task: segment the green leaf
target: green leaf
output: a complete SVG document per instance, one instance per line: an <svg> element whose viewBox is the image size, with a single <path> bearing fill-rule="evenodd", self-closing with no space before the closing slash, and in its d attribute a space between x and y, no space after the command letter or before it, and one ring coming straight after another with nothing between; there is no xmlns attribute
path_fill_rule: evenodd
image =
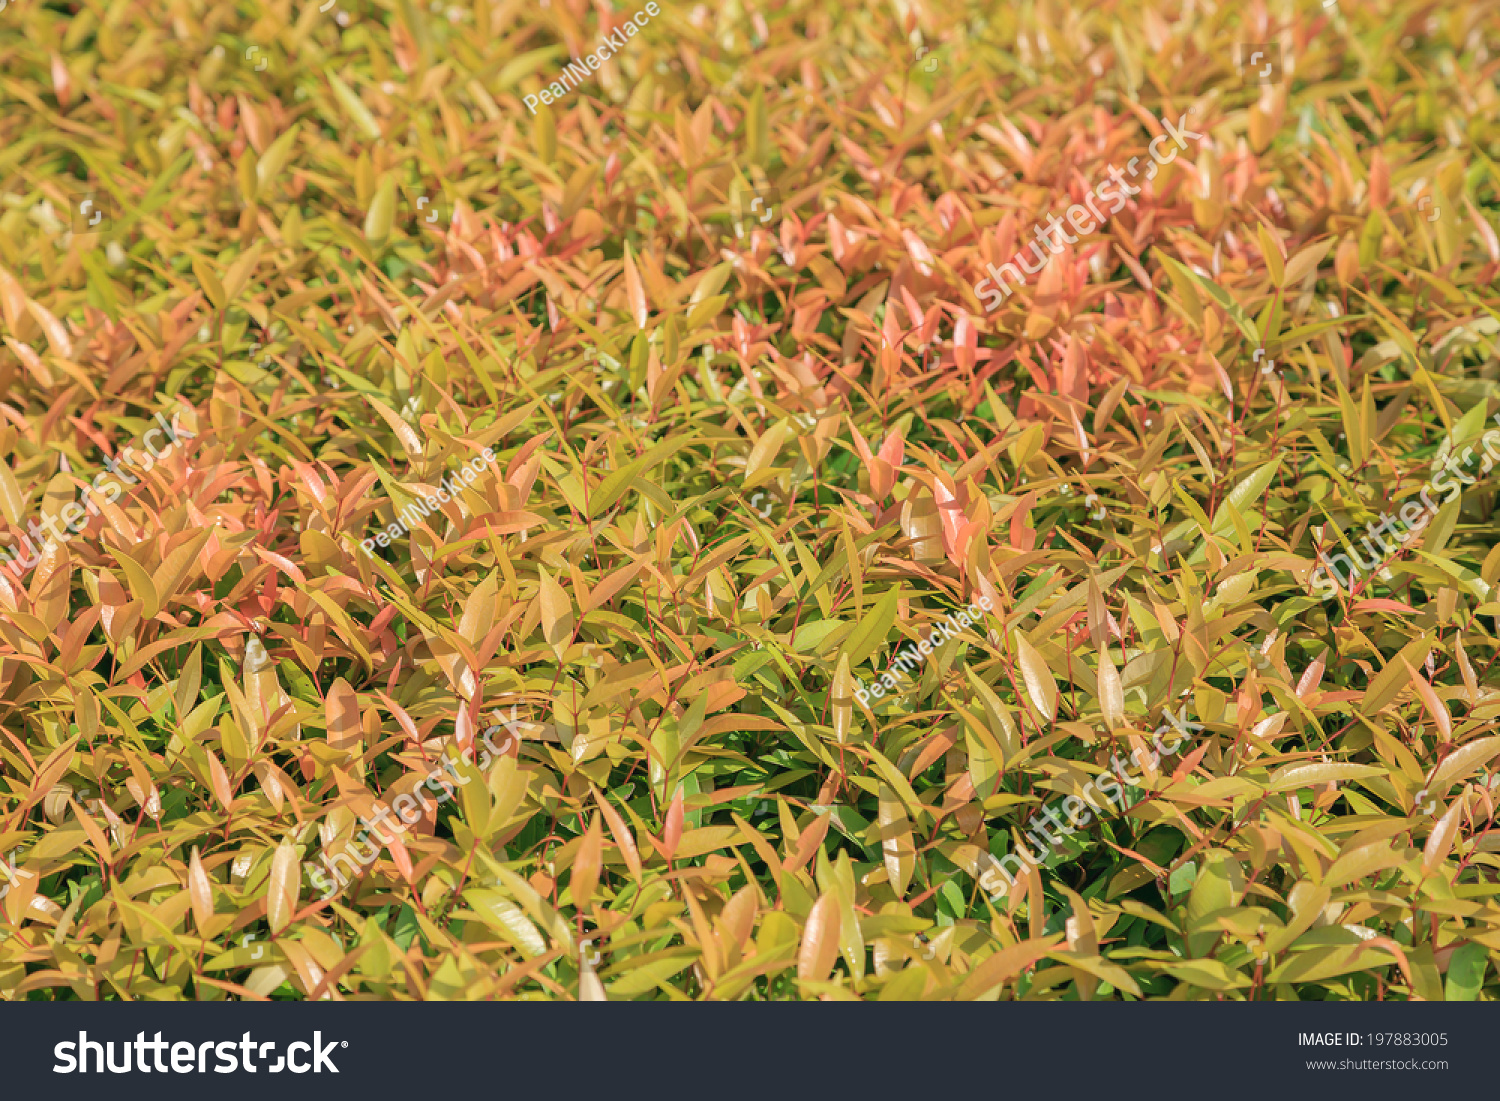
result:
<svg viewBox="0 0 1500 1101"><path fill-rule="evenodd" d="M900 595L900 587L894 587L886 591L860 620L844 646L843 652L848 656L851 668L860 665L872 655L886 639L896 620Z"/></svg>
<svg viewBox="0 0 1500 1101"><path fill-rule="evenodd" d="M336 74L329 73L328 77L335 96L365 136L374 141L379 141L383 136L379 126L368 108L353 90L348 87Z"/></svg>
<svg viewBox="0 0 1500 1101"><path fill-rule="evenodd" d="M1155 254L1176 274L1199 287L1223 308L1225 312L1252 344L1260 345L1263 341L1254 324L1245 313L1243 309L1226 291L1210 278L1200 275L1163 251L1159 251Z"/></svg>
<svg viewBox="0 0 1500 1101"><path fill-rule="evenodd" d="M1454 950L1450 958L1445 983L1445 996L1448 1001L1477 1001L1488 964L1488 951L1480 944L1469 942Z"/></svg>

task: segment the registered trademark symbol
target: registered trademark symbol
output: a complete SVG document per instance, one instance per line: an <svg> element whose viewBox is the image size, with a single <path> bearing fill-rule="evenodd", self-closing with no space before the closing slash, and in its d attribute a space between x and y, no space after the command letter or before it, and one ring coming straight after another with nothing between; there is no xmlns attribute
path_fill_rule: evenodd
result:
<svg viewBox="0 0 1500 1101"><path fill-rule="evenodd" d="M348 1041L346 1040L341 1042L341 1046L347 1048L348 1046Z"/></svg>

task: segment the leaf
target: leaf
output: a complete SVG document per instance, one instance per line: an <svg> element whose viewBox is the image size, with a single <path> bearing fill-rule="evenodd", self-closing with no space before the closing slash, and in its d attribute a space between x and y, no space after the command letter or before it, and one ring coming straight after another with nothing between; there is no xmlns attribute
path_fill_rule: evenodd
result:
<svg viewBox="0 0 1500 1101"><path fill-rule="evenodd" d="M385 403L371 395L365 395L365 398L391 429L396 436L409 459L420 460L423 454L423 447L420 439L410 425Z"/></svg>
<svg viewBox="0 0 1500 1101"><path fill-rule="evenodd" d="M555 45L535 49L511 58L500 71L495 80L496 87L500 89L509 89L515 87L521 80L560 59L567 56L567 47L560 45Z"/></svg>
<svg viewBox="0 0 1500 1101"><path fill-rule="evenodd" d="M860 620L842 647L842 654L847 657L850 667L861 665L885 643L898 615L900 592L899 587L893 587L885 592L870 608Z"/></svg>
<svg viewBox="0 0 1500 1101"><path fill-rule="evenodd" d="M878 808L882 854L889 881L898 899L905 897L915 866L915 851L910 822L903 805L889 786L881 784Z"/></svg>
<svg viewBox="0 0 1500 1101"><path fill-rule="evenodd" d="M1376 767L1349 763L1306 763L1285 766L1272 773L1268 786L1271 791L1283 791L1384 775L1384 770Z"/></svg>
<svg viewBox="0 0 1500 1101"><path fill-rule="evenodd" d="M329 688L325 700L325 718L328 744L334 749L358 755L361 751L363 738L362 719L355 690L343 677L337 677Z"/></svg>
<svg viewBox="0 0 1500 1101"><path fill-rule="evenodd" d="M374 243L382 242L389 236L394 220L396 197L396 179L393 172L386 172L381 178L364 221L364 235L367 241Z"/></svg>
<svg viewBox="0 0 1500 1101"><path fill-rule="evenodd" d="M745 127L747 155L750 163L763 166L767 164L769 159L769 147L767 113L764 90L758 82L753 89L745 115Z"/></svg>
<svg viewBox="0 0 1500 1101"><path fill-rule="evenodd" d="M1027 696L1036 710L1050 723L1056 721L1058 696L1055 680L1042 655L1019 633L1016 637L1017 655Z"/></svg>
<svg viewBox="0 0 1500 1101"><path fill-rule="evenodd" d="M1107 650L1101 650L1097 672L1100 703L1106 727L1111 730L1125 726L1124 695L1119 674L1115 668Z"/></svg>
<svg viewBox="0 0 1500 1101"><path fill-rule="evenodd" d="M157 569L153 577L153 587L160 599L162 607L166 607L177 594L178 590L210 536L211 532L204 530L194 533L170 552Z"/></svg>
<svg viewBox="0 0 1500 1101"><path fill-rule="evenodd" d="M1360 706L1360 714L1372 717L1392 701L1408 679L1408 669L1423 666L1432 648L1432 638L1429 633L1408 643L1369 683Z"/></svg>
<svg viewBox="0 0 1500 1101"><path fill-rule="evenodd" d="M1404 863L1405 855L1396 851L1386 841L1366 845L1341 854L1328 871L1323 881L1329 888L1335 890L1358 882L1369 876Z"/></svg>
<svg viewBox="0 0 1500 1101"><path fill-rule="evenodd" d="M827 979L839 954L839 938L841 926L841 916L837 898L832 892L822 894L813 906L806 920L797 959L798 980L820 982Z"/></svg>
<svg viewBox="0 0 1500 1101"><path fill-rule="evenodd" d="M1233 529L1232 515L1236 512L1243 516L1263 497L1267 488L1278 470L1280 459L1258 468L1239 482L1230 492L1225 503L1215 513L1211 534L1224 534Z"/></svg>
<svg viewBox="0 0 1500 1101"><path fill-rule="evenodd" d="M596 801L626 864L634 877L639 881L643 870L635 840L628 827L617 811L608 803L603 794L596 790L593 794Z"/></svg>
<svg viewBox="0 0 1500 1101"><path fill-rule="evenodd" d="M1456 948L1450 956L1444 990L1447 1001L1478 1001L1488 966L1488 953L1484 946L1473 942L1468 942Z"/></svg>
<svg viewBox="0 0 1500 1101"><path fill-rule="evenodd" d="M1237 896L1242 889L1240 868L1233 857L1221 851L1207 854L1190 890L1185 911L1190 931L1187 940L1189 956L1200 957L1207 956L1221 935L1219 929L1203 928L1205 916L1234 907Z"/></svg>
<svg viewBox="0 0 1500 1101"><path fill-rule="evenodd" d="M295 910L300 886L300 866L296 848L288 841L283 841L276 848L273 855L267 886L266 905L267 920L274 936L288 926Z"/></svg>
<svg viewBox="0 0 1500 1101"><path fill-rule="evenodd" d="M1357 971L1387 967L1396 962L1394 955L1360 945L1312 948L1294 953L1285 961L1271 970L1264 980L1268 983L1313 983Z"/></svg>
<svg viewBox="0 0 1500 1101"><path fill-rule="evenodd" d="M958 994L959 1000L971 1000L979 998L1017 977L1050 952L1063 940L1063 934L1057 933L1043 938L1025 941L1003 948L984 959L964 980Z"/></svg>
<svg viewBox="0 0 1500 1101"><path fill-rule="evenodd" d="M596 889L602 864L603 835L597 815L585 833L574 860L570 883L573 905L582 912L589 904Z"/></svg>
<svg viewBox="0 0 1500 1101"><path fill-rule="evenodd" d="M275 140L257 162L256 167L257 195L264 199L268 194L268 185L276 179L289 160L298 132L295 124Z"/></svg>
<svg viewBox="0 0 1500 1101"><path fill-rule="evenodd" d="M1466 744L1453 752L1434 770L1432 779L1427 786L1430 794L1439 795L1446 792L1455 781L1470 774L1477 768L1487 763L1500 752L1500 736L1491 736Z"/></svg>
<svg viewBox="0 0 1500 1101"><path fill-rule="evenodd" d="M537 927L515 903L495 889L472 888L465 892L465 901L484 924L492 928L529 958L541 957L548 951L547 944Z"/></svg>
<svg viewBox="0 0 1500 1101"><path fill-rule="evenodd" d="M39 302L28 298L26 302L26 308L42 329L54 354L70 359L74 356L73 346L65 328L58 319Z"/></svg>
<svg viewBox="0 0 1500 1101"><path fill-rule="evenodd" d="M1438 697L1430 684L1417 673L1402 655L1398 655L1398 659L1406 669L1410 682L1438 729L1442 740L1446 742L1452 740L1452 721L1446 707Z"/></svg>
<svg viewBox="0 0 1500 1101"><path fill-rule="evenodd" d="M216 309L222 311L228 305L228 299L224 288L211 267L200 258L194 257L191 264L194 274L204 291L206 296Z"/></svg>
<svg viewBox="0 0 1500 1101"><path fill-rule="evenodd" d="M142 604L141 618L142 622L149 622L154 619L161 609L162 603L161 598L151 577L137 562L122 550L110 547L109 551L125 572L131 591Z"/></svg>
<svg viewBox="0 0 1500 1101"><path fill-rule="evenodd" d="M1285 278L1281 281L1283 286L1290 288L1298 288L1308 275L1312 274L1336 242L1336 237L1330 236L1320 241L1306 245L1287 262L1285 269Z"/></svg>
<svg viewBox="0 0 1500 1101"><path fill-rule="evenodd" d="M212 888L201 861L199 847L195 845L192 849L188 868L187 885L196 927L201 935L207 935L206 931L214 912Z"/></svg>
<svg viewBox="0 0 1500 1101"><path fill-rule="evenodd" d="M630 488L635 479L644 471L664 461L688 444L688 440L681 439L662 443L619 469L610 472L589 495L587 512L590 518L598 517L614 506Z"/></svg>
<svg viewBox="0 0 1500 1101"><path fill-rule="evenodd" d="M334 94L364 136L373 141L380 141L383 136L379 126L366 106L356 93L345 84L337 75L330 72L328 76Z"/></svg>
<svg viewBox="0 0 1500 1101"><path fill-rule="evenodd" d="M850 668L850 656L846 653L840 653L834 677L831 684L831 707L835 740L841 744L847 742L852 721L855 696L854 681Z"/></svg>
<svg viewBox="0 0 1500 1101"><path fill-rule="evenodd" d="M779 421L764 433L753 446L746 461L745 477L742 483L743 490L750 490L770 478L770 465L775 459L783 444L788 428L786 421Z"/></svg>
<svg viewBox="0 0 1500 1101"><path fill-rule="evenodd" d="M1429 874L1443 863L1446 858L1458 834L1464 807L1461 801L1456 801L1435 824L1424 847L1422 869L1424 874Z"/></svg>
<svg viewBox="0 0 1500 1101"><path fill-rule="evenodd" d="M1228 292L1211 279L1195 272L1164 252L1159 251L1154 254L1173 271L1175 280L1194 285L1206 293L1223 308L1232 321L1237 325L1248 341L1255 345L1262 343L1261 337L1241 306L1229 296Z"/></svg>
<svg viewBox="0 0 1500 1101"><path fill-rule="evenodd" d="M684 789L679 784L668 806L663 829L663 854L669 862L673 859L682 836L684 820Z"/></svg>
<svg viewBox="0 0 1500 1101"><path fill-rule="evenodd" d="M644 329L649 316L649 307L645 291L629 244L627 241L623 261L623 270L626 295L637 329Z"/></svg>
<svg viewBox="0 0 1500 1101"><path fill-rule="evenodd" d="M558 648L572 637L574 623L572 603L567 594L553 579L544 567L539 567L539 605L544 639L551 647Z"/></svg>
<svg viewBox="0 0 1500 1101"><path fill-rule="evenodd" d="M12 471L6 463L0 461L0 514L12 525L21 526L25 508L25 498L21 491Z"/></svg>

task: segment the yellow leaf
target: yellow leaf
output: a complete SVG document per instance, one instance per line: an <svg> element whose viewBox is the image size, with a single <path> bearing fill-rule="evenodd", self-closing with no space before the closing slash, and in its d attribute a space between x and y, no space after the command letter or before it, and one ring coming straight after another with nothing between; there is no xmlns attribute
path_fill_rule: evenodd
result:
<svg viewBox="0 0 1500 1101"><path fill-rule="evenodd" d="M186 575L193 565L198 554L212 533L207 529L198 532L172 550L157 569L153 577L153 585L164 607L176 593Z"/></svg>
<svg viewBox="0 0 1500 1101"><path fill-rule="evenodd" d="M215 308L222 311L227 305L227 299L224 288L211 267L204 260L194 257L191 264L192 269L206 296Z"/></svg>
<svg viewBox="0 0 1500 1101"><path fill-rule="evenodd" d="M854 678L850 672L850 656L846 653L840 655L831 687L831 706L835 738L841 745L847 741L852 720L854 693Z"/></svg>
<svg viewBox="0 0 1500 1101"><path fill-rule="evenodd" d="M379 141L383 136L379 126L370 111L354 91L350 88L333 73L329 73L329 80L335 95L363 133L373 141Z"/></svg>
<svg viewBox="0 0 1500 1101"><path fill-rule="evenodd" d="M888 589L860 620L844 645L843 649L851 666L860 665L872 655L885 641L897 617L899 606L900 591L899 586Z"/></svg>
<svg viewBox="0 0 1500 1101"><path fill-rule="evenodd" d="M533 128L533 146L539 158L546 164L551 165L556 157L556 127L554 115L550 107L544 104L537 109Z"/></svg>
<svg viewBox="0 0 1500 1101"><path fill-rule="evenodd" d="M1360 714L1367 716L1375 715L1393 699L1407 679L1407 667L1416 668L1422 666L1432 648L1432 636L1425 634L1420 638L1412 640L1370 681L1360 705Z"/></svg>
<svg viewBox="0 0 1500 1101"><path fill-rule="evenodd" d="M277 847L272 860L267 890L266 914L273 933L278 935L290 922L296 906L300 884L299 878L300 868L296 849L289 841L283 841Z"/></svg>
<svg viewBox="0 0 1500 1101"><path fill-rule="evenodd" d="M188 870L188 888L196 926L201 935L205 930L213 914L213 898L210 882L202 865L198 846L193 846L191 853Z"/></svg>
<svg viewBox="0 0 1500 1101"><path fill-rule="evenodd" d="M1056 720L1058 694L1055 681L1045 661L1040 654L1023 636L1017 635L1017 653L1027 696L1037 710L1050 723Z"/></svg>
<svg viewBox="0 0 1500 1101"><path fill-rule="evenodd" d="M408 457L416 460L422 458L423 450L421 442L410 424L404 420L391 408L374 396L366 394L366 398L396 435Z"/></svg>
<svg viewBox="0 0 1500 1101"><path fill-rule="evenodd" d="M1281 791L1384 775L1384 770L1376 767L1349 763L1324 763L1315 762L1289 765L1277 770L1269 778L1269 791Z"/></svg>
<svg viewBox="0 0 1500 1101"><path fill-rule="evenodd" d="M879 799L879 821L883 858L889 880L898 898L904 898L915 867L915 851L909 819L902 803L888 786L881 784Z"/></svg>
<svg viewBox="0 0 1500 1101"><path fill-rule="evenodd" d="M22 526L22 519L25 509L25 499L9 466L0 461L0 514L11 524L18 527Z"/></svg>
<svg viewBox="0 0 1500 1101"><path fill-rule="evenodd" d="M785 440L787 421L780 421L763 434L752 448L746 461L746 470L742 488L749 490L769 478L769 468Z"/></svg>
<svg viewBox="0 0 1500 1101"><path fill-rule="evenodd" d="M393 172L387 172L382 176L367 214L364 225L364 235L366 240L376 243L383 241L388 237L394 220L396 193L396 180Z"/></svg>
<svg viewBox="0 0 1500 1101"><path fill-rule="evenodd" d="M573 606L565 591L557 584L543 567L539 567L540 593L540 613L544 638L551 647L558 648L571 637L573 630Z"/></svg>
<svg viewBox="0 0 1500 1101"><path fill-rule="evenodd" d="M38 302L28 299L25 306L42 328L54 353L68 359L73 357L73 347L64 327L55 316Z"/></svg>
<svg viewBox="0 0 1500 1101"><path fill-rule="evenodd" d="M1106 726L1110 731L1125 725L1124 699L1121 679L1107 651L1101 649L1099 662L1098 675L1099 698Z"/></svg>
<svg viewBox="0 0 1500 1101"><path fill-rule="evenodd" d="M1284 285L1284 272L1282 255L1279 246L1263 223L1258 227L1259 243L1261 251L1274 286L1280 287Z"/></svg>
<svg viewBox="0 0 1500 1101"><path fill-rule="evenodd" d="M1452 726L1451 717L1446 707L1436 694L1431 685L1415 671L1402 655L1397 654L1398 659L1403 665L1418 696L1438 727L1443 741L1452 741Z"/></svg>
<svg viewBox="0 0 1500 1101"><path fill-rule="evenodd" d="M280 173L290 158L297 133L295 124L276 140L259 160L256 167L257 194L263 196L267 193L267 187Z"/></svg>

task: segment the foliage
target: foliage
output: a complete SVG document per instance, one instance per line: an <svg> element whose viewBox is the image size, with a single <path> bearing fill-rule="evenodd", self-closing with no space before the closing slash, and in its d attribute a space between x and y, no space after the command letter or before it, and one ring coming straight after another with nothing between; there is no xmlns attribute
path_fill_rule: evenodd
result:
<svg viewBox="0 0 1500 1101"><path fill-rule="evenodd" d="M0 547L66 506L162 413L194 433L27 573L0 578L0 851L16 855L0 910L0 988L9 998L1108 998L1490 999L1500 987L1493 760L1497 757L1495 475L1478 480L1358 591L1323 603L1310 585L1318 554L1410 498L1496 412L1496 63L1482 4L1306 5L1285 27L1253 5L830 5L793 0L772 10L670 4L580 88L532 115L523 101L598 41L600 12L577 0L447 6L82 2L0 12L4 214L0 216ZM1201 140L990 315L974 283L1188 110ZM1194 740L1007 892L993 870L1053 805L1148 739L1169 707L1202 725ZM514 706L525 736L382 848L367 871L325 902L298 866L334 853ZM985 595L994 609L868 706L854 692L944 618ZM388 548L360 547L488 447L495 461ZM1295 61L1282 84L1242 86L1235 43L1282 41ZM754 196L777 208L771 227L747 217Z"/></svg>

